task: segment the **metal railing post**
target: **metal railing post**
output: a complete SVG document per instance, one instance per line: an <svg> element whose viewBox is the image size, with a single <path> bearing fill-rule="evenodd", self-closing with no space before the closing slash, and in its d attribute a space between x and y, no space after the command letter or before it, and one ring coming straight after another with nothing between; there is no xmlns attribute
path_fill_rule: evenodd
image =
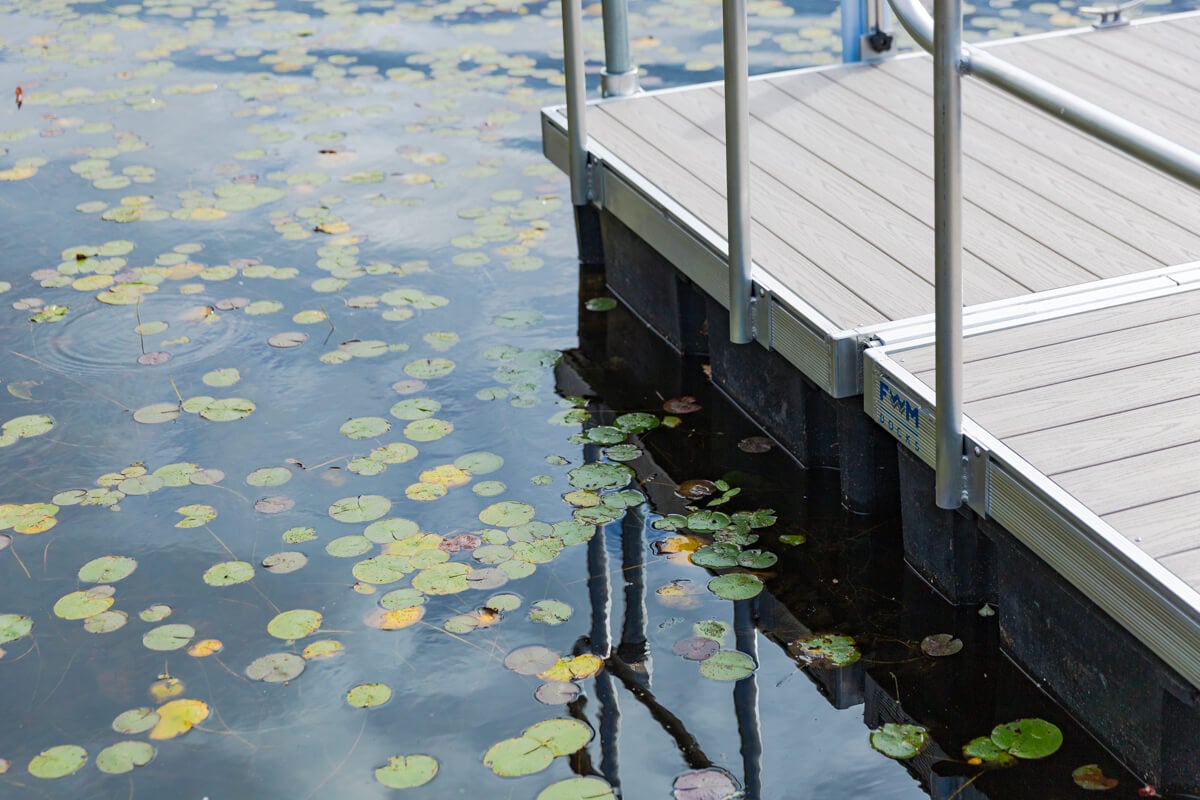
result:
<svg viewBox="0 0 1200 800"><path fill-rule="evenodd" d="M868 0L841 0L840 9L841 22L842 56L843 62L850 63L862 60L862 40L867 30Z"/></svg>
<svg viewBox="0 0 1200 800"><path fill-rule="evenodd" d="M568 123L568 167L573 205L577 207L586 206L589 200L586 141L586 89L582 37L582 15L581 0L561 0L564 49L564 69Z"/></svg>
<svg viewBox="0 0 1200 800"><path fill-rule="evenodd" d="M934 48L935 252L936 412L936 505L941 508L951 509L960 507L963 499L962 368L963 343L961 255L962 246L961 69L963 61L961 0L934 0Z"/></svg>
<svg viewBox="0 0 1200 800"><path fill-rule="evenodd" d="M632 60L628 22L628 11L627 0L602 0L601 4L605 53L605 67L601 74L601 90L603 96L626 96L638 92L637 69Z"/></svg>
<svg viewBox="0 0 1200 800"><path fill-rule="evenodd" d="M737 344L749 343L753 339L751 311L752 291L750 272L751 268L749 185L748 39L745 0L723 0L726 175L729 259L729 305L730 341Z"/></svg>

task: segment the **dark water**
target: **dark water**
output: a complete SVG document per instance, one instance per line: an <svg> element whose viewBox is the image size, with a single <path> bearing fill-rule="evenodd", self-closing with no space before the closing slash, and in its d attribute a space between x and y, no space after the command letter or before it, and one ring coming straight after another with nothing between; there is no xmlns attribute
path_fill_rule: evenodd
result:
<svg viewBox="0 0 1200 800"><path fill-rule="evenodd" d="M895 520L851 517L838 507L835 475L805 473L776 450L748 454L738 443L759 433L710 389L701 364L676 360L621 311L586 311L580 301L603 291L579 281L566 180L540 157L536 109L559 101L557 4L231 1L1 2L0 88L23 96L0 110L0 301L0 423L22 419L5 430L0 512L0 797L530 797L575 775L596 775L626 798L669 797L678 775L719 767L752 797L924 797L932 756L902 765L871 750L868 727L911 717L929 728L944 754L1012 719L1042 716L1063 728L1066 743L1056 756L978 778L959 797L1080 797L1069 774L1081 764L1115 765L996 654L993 620L944 607L900 565ZM667 417L664 401L691 395L702 409L641 435L633 485L649 499L583 539L512 559L506 574L441 541L472 532L512 545L546 531L495 522L485 510L501 501L547 525L571 521L572 469L607 457L573 436L632 411ZM724 601L705 589L713 573L661 553L660 515L688 512L674 489L686 479L723 480L742 491L720 510L774 509L779 521L755 544L780 558L761 572L767 591L752 600ZM719 3L634 4L637 60L650 65L647 86L716 77ZM837 19L830 3L754 6L757 69L833 60ZM483 762L492 746L551 718L580 720L593 738L529 775L502 778ZM534 697L543 680L505 668L508 653L534 644L566 657L615 651L603 672L559 684L579 687L573 702L547 705ZM378 629L383 599L439 560L473 566L486 582L425 591L421 618L392 631ZM754 656L754 675L741 681L710 680L672 648L707 619L730 626L720 646ZM388 552L373 518L399 518L397 539L421 530L435 553L392 583L370 582L359 563ZM971 16L972 30L1010 32L1072 23L1069 6L993 4ZM850 667L804 666L791 643L823 632L853 636L864 658ZM422 754L437 760L437 777L418 788L386 789L375 773L391 759ZM197 723L124 734L112 728L118 714L171 702ZM274 653L304 667L286 682L259 681L250 665ZM941 660L920 655L919 640L944 631L963 639L964 652ZM132 574L95 580L80 568L108 555L137 561ZM280 635L272 622L289 610L320 616L319 630ZM330 515L338 501L368 496L382 509L349 522ZM120 773L121 741L152 744L152 762ZM212 566L241 561L254 577L229 586L210 586ZM392 693L378 708L352 707L350 690L378 682ZM570 618L555 625L529 617L537 602L566 603ZM262 566L279 552L304 554L303 567L280 573ZM62 778L42 752L88 761ZM935 771L974 776L971 767L944 760ZM161 625L189 625L163 646ZM340 648L331 658L314 657L313 643ZM965 777L935 780L944 797Z"/></svg>

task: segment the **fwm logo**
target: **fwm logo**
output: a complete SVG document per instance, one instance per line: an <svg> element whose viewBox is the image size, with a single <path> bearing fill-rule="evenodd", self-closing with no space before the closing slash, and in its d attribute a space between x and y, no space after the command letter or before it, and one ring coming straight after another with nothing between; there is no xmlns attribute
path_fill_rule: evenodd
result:
<svg viewBox="0 0 1200 800"><path fill-rule="evenodd" d="M900 393L892 388L882 377L879 382L879 402L885 407L889 407L896 416L906 424L910 423L914 430L919 429L920 415L920 409Z"/></svg>

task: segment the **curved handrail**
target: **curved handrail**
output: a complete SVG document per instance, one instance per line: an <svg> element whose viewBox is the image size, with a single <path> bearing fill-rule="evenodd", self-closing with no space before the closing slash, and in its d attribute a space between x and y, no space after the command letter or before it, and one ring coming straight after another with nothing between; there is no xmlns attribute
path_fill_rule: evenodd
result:
<svg viewBox="0 0 1200 800"><path fill-rule="evenodd" d="M1196 188L1200 188L1200 155L1103 108L1066 91L981 49L965 45L963 49L961 67L962 73L975 76L1142 161L1151 166ZM933 53L934 24L931 16L918 0L888 0L898 19L914 40L926 51Z"/></svg>

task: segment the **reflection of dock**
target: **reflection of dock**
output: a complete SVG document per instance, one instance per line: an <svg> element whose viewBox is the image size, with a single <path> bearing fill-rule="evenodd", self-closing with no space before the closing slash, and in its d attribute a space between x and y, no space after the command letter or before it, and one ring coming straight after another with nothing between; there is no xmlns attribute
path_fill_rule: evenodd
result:
<svg viewBox="0 0 1200 800"><path fill-rule="evenodd" d="M878 63L796 71L752 80L747 96L752 146L745 172L752 206L746 239L755 245L745 307L731 284L724 91L716 84L603 100L587 107L588 190L580 219L598 218L609 287L679 350L710 352L714 380L807 464L841 466L846 502L865 508L898 490L904 502L906 556L919 573L954 602L998 598L1006 650L1094 728L1102 740L1157 783L1200 792L1200 435L1195 326L1200 319L1200 206L1192 189L985 85L963 86L962 388L947 408L961 407L961 454L942 455L962 486L963 508L944 511L947 484L932 478L938 459L935 329L935 145L929 59L904 57ZM987 53L1028 70L1192 150L1200 150L1200 79L1192 57L1200 41L1200 16L1188 14L1111 30L1043 37L987 48ZM544 152L565 170L570 166L569 124L562 108L543 112ZM1095 696L1129 697L1130 715L1094 710ZM729 344L730 317L746 317L750 346Z"/></svg>

